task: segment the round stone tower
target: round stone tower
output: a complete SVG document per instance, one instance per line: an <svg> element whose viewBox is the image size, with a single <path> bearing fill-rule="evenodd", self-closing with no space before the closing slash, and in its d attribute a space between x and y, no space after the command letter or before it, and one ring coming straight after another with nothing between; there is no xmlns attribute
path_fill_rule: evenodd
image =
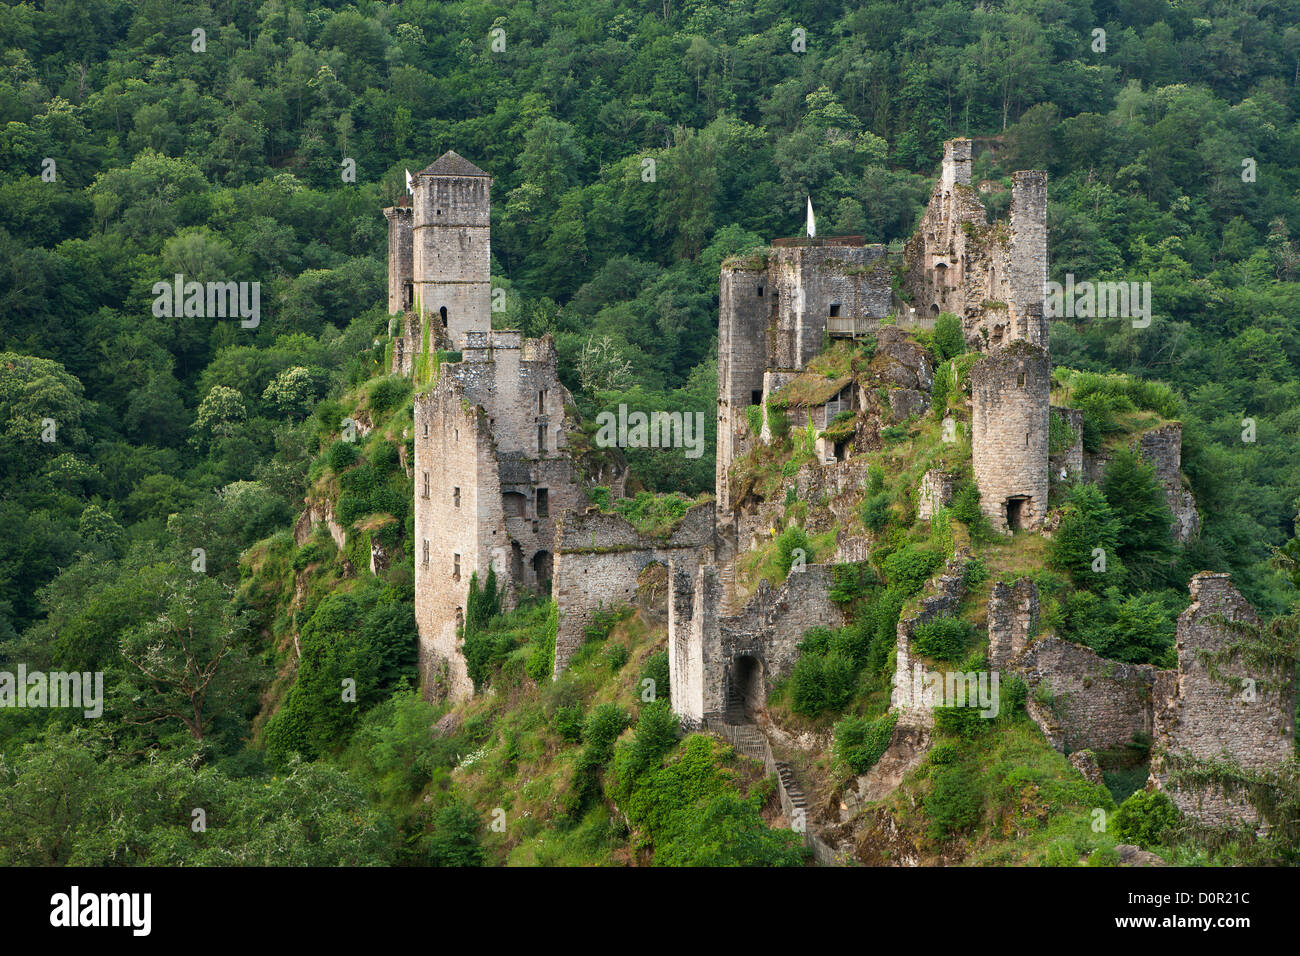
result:
<svg viewBox="0 0 1300 956"><path fill-rule="evenodd" d="M413 250L413 289L416 309L457 349L464 347L466 332L490 330L490 176L451 150L414 177Z"/></svg>
<svg viewBox="0 0 1300 956"><path fill-rule="evenodd" d="M974 476L981 495L981 509L997 531L1040 528L1046 514L1049 482L1048 458L1050 403L1050 362L1046 349L1019 338L985 356L971 368L972 398L972 447Z"/></svg>

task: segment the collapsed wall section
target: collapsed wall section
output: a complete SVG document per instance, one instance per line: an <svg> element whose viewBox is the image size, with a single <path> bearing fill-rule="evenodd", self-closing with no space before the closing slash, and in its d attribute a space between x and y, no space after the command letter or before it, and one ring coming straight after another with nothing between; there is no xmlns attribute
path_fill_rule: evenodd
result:
<svg viewBox="0 0 1300 956"><path fill-rule="evenodd" d="M554 668L555 677L563 672L580 646L596 611L632 603L641 571L656 561L683 573L712 558L715 514L712 501L692 506L672 534L660 538L642 534L622 516L593 509L565 514L559 522L555 564L554 593L559 609Z"/></svg>

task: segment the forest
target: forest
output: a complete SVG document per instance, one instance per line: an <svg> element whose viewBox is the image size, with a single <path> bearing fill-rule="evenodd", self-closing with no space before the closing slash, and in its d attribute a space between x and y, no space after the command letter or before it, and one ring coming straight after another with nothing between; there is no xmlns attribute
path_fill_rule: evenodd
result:
<svg viewBox="0 0 1300 956"><path fill-rule="evenodd" d="M420 730L434 710L415 693L412 546L386 575L318 577L292 608L266 584L322 560L290 537L310 486L335 474L356 515L389 514L396 541L410 521L411 489L393 450L341 448L338 421L358 408L401 431L411 389L385 377L387 207L404 192L406 176L451 148L492 174L492 285L506 291L495 325L556 338L562 375L585 419L616 406L701 412L714 428L719 267L725 258L802 231L809 196L823 231L897 246L915 230L948 137L976 140L975 181L1008 182L1013 169L1048 170L1050 277L1151 283L1153 320L1058 318L1049 329L1053 365L1156 383L1183 425L1183 464L1204 523L1170 579L1147 580L1146 622L1164 629L1190 569L1225 570L1266 618L1289 610L1300 580L1300 6L1215 0L907 0L855 3L587 0L456 2L5 0L0 5L0 642L0 669L104 671L105 718L54 709L9 710L0 719L0 864L459 864L481 862L480 821L447 779L485 729L429 740ZM694 858L708 828L751 826L750 805L700 769L715 815L688 823L632 792L629 771L613 786L664 834L661 862L788 862L790 847L764 835ZM260 282L260 322L156 315L154 285L178 274L190 281ZM693 495L714 489L713 432L700 459L628 452L636 488ZM666 732L656 711L642 712L635 750L612 750L627 721L594 709L584 759L640 768L664 753ZM343 674L356 678L358 707L339 715L311 703ZM1100 612L1094 600L1065 610L1080 635ZM202 839L179 808L208 808L213 830ZM284 640L302 647L296 682L284 669ZM592 805L583 777L572 809Z"/></svg>

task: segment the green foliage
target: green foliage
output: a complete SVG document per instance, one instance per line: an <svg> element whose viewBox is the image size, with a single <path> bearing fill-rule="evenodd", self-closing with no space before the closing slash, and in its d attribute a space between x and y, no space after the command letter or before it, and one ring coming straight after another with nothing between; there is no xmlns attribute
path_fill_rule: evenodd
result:
<svg viewBox="0 0 1300 956"><path fill-rule="evenodd" d="M423 842L429 865L447 867L483 866L485 858L478 836L480 821L473 808L461 802L454 802L440 809L434 818L433 831Z"/></svg>
<svg viewBox="0 0 1300 956"><path fill-rule="evenodd" d="M1123 565L1117 552L1121 524L1100 489L1094 485L1080 484L1072 489L1063 510L1063 518L1048 547L1048 563L1050 567L1068 573L1077 585L1097 591L1123 578ZM1104 556L1104 571L1101 563Z"/></svg>
<svg viewBox="0 0 1300 956"><path fill-rule="evenodd" d="M645 686L644 681L649 680L653 681L654 695L656 700L670 700L670 680L668 651L658 651L647 658L637 683L638 693Z"/></svg>
<svg viewBox="0 0 1300 956"><path fill-rule="evenodd" d="M895 589L904 596L911 596L919 592L930 577L943 565L944 556L938 552L909 545L885 557L883 564L883 570L891 588Z"/></svg>
<svg viewBox="0 0 1300 956"><path fill-rule="evenodd" d="M1179 812L1169 797L1164 792L1139 790L1127 798L1113 814L1111 820L1117 839L1150 849L1166 844L1179 822Z"/></svg>
<svg viewBox="0 0 1300 956"><path fill-rule="evenodd" d="M890 712L874 720L860 717L846 717L834 726L834 747L836 756L855 774L862 774L875 765L889 745L898 717L897 712Z"/></svg>
<svg viewBox="0 0 1300 956"><path fill-rule="evenodd" d="M1066 453L1078 438L1073 428L1058 411L1053 410L1050 414L1049 421L1049 441L1048 445L1049 455L1055 457Z"/></svg>
<svg viewBox="0 0 1300 956"><path fill-rule="evenodd" d="M983 795L977 782L969 772L962 767L954 765L946 765L939 768L931 777L931 788L923 800L924 811L929 821L928 835L935 839L943 839L966 830L975 825L980 819L983 809Z"/></svg>
<svg viewBox="0 0 1300 956"><path fill-rule="evenodd" d="M756 437L761 435L763 423L763 407L760 405L750 405L745 410L746 421L752 435Z"/></svg>
<svg viewBox="0 0 1300 956"><path fill-rule="evenodd" d="M941 312L936 320L933 332L934 348L937 356L941 362L959 356L965 352L965 343L961 317L949 312Z"/></svg>
<svg viewBox="0 0 1300 956"><path fill-rule="evenodd" d="M1107 468L1100 487L1118 522L1115 547L1124 563L1130 585L1146 588L1171 582L1171 561L1174 551L1170 536L1172 517L1163 489L1155 477L1154 467L1146 463L1131 449L1117 449Z"/></svg>
<svg viewBox="0 0 1300 956"><path fill-rule="evenodd" d="M890 518L890 498L885 492L871 496L865 499L861 507L861 518L865 527L874 532L878 533L884 529Z"/></svg>
<svg viewBox="0 0 1300 956"><path fill-rule="evenodd" d="M928 658L940 661L955 662L974 640L974 628L967 621L952 617L937 617L917 624L913 630L912 645L916 652Z"/></svg>
<svg viewBox="0 0 1300 956"><path fill-rule="evenodd" d="M972 557L967 559L963 568L962 583L963 589L969 593L980 587L988 578L988 571L982 559L977 557Z"/></svg>
<svg viewBox="0 0 1300 956"><path fill-rule="evenodd" d="M797 557L801 557L805 565L812 563L814 559L810 540L804 530L796 525L792 525L781 532L776 538L779 571L782 578L787 577ZM795 553L802 552L801 556Z"/></svg>

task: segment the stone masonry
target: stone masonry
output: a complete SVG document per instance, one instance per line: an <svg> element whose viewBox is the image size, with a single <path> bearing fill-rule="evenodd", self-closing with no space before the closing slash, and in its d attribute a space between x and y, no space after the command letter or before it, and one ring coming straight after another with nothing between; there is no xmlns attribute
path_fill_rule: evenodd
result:
<svg viewBox="0 0 1300 956"><path fill-rule="evenodd" d="M1294 755L1294 666L1275 670L1251 665L1231 645L1250 639L1233 628L1229 622L1255 629L1261 622L1251 606L1232 585L1228 574L1202 572L1193 577L1189 587L1193 602L1178 620L1176 636L1179 669L1164 683L1165 691L1155 708L1155 755L1150 781L1168 792L1179 809L1212 826L1258 822L1258 813L1242 794L1227 794L1216 787L1192 791L1171 786L1165 753L1211 762L1225 762L1246 771L1264 771L1276 768Z"/></svg>

